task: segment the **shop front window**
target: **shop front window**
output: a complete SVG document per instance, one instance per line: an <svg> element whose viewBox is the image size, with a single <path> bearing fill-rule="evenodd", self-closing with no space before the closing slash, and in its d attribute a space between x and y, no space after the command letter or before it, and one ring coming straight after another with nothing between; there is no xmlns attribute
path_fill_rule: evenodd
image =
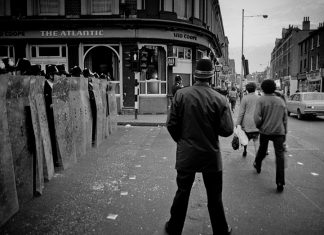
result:
<svg viewBox="0 0 324 235"><path fill-rule="evenodd" d="M141 71L140 84L140 95L162 95L166 94L166 56L166 52L164 48L159 46L145 46L145 49L148 53L147 68Z"/></svg>
<svg viewBox="0 0 324 235"><path fill-rule="evenodd" d="M0 48L0 58L3 57L10 57L10 58L14 57L14 50L13 46L5 45L1 45Z"/></svg>
<svg viewBox="0 0 324 235"><path fill-rule="evenodd" d="M173 57L175 57L179 59L191 60L192 56L192 52L191 48L181 47L173 47Z"/></svg>

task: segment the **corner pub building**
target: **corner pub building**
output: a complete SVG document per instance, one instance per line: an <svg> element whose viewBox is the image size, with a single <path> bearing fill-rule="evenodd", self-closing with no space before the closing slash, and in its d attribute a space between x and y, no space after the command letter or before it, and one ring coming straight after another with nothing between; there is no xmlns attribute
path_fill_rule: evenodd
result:
<svg viewBox="0 0 324 235"><path fill-rule="evenodd" d="M189 86L194 83L192 75L197 60L204 56L209 56L215 64L222 63L226 65L228 61L228 41L224 31L220 8L218 0L28 0L24 1L14 0L1 0L0 5L0 58L9 57L15 62L20 58L28 58L32 64L40 64L44 70L46 64L64 64L67 70L78 64L82 69L90 68L92 72L103 73L110 73L113 81L116 85L117 102L119 113L133 112L135 103L135 73L128 64L132 52L139 50L145 50L147 58L147 68L140 70L139 89L139 114L152 114L166 113L174 79L177 74L181 75L185 86Z"/></svg>

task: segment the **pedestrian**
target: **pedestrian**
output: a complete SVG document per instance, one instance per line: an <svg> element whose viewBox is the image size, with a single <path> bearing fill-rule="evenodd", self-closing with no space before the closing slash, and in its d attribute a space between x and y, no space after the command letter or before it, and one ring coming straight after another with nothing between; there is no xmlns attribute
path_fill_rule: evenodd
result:
<svg viewBox="0 0 324 235"><path fill-rule="evenodd" d="M228 137L233 133L233 121L229 107L226 98L211 88L209 84L214 74L214 69L211 60L207 58L203 58L198 61L194 75L196 80L195 85L178 90L175 94L173 103L167 121L167 128L173 140L177 143L176 160L175 168L177 172L176 180L178 188L176 192L170 212L171 216L164 228L168 234L181 234L184 224L191 190L195 177L196 172L201 172L207 193L208 207L212 228L214 234L230 234L231 230L227 223L223 206L222 197L222 162L219 141L219 136Z"/></svg>
<svg viewBox="0 0 324 235"><path fill-rule="evenodd" d="M277 191L282 192L284 188L285 182L285 177L284 154L285 149L284 147L284 143L286 139L287 129L287 112L286 105L283 99L275 95L276 86L275 82L271 79L267 79L262 82L261 87L264 93L257 101L255 110L254 115L254 119L256 126L259 130L260 134L260 143L256 158L253 164L254 168L256 169L257 173L261 173L262 162L266 155L267 150L270 139L273 143L275 151L276 163L276 177Z"/></svg>
<svg viewBox="0 0 324 235"><path fill-rule="evenodd" d="M232 87L228 94L229 101L231 105L231 109L233 113L235 108L237 97L237 92L235 88L236 87Z"/></svg>
<svg viewBox="0 0 324 235"><path fill-rule="evenodd" d="M181 89L182 87L183 89L182 78L180 75L176 75L175 78L175 82L172 88L172 95L174 96L177 90Z"/></svg>
<svg viewBox="0 0 324 235"><path fill-rule="evenodd" d="M253 140L255 155L256 156L258 145L259 130L258 129L255 124L254 119L254 114L256 103L259 97L255 93L256 88L256 84L253 82L251 82L246 85L246 89L248 93L248 94L244 96L241 103L237 120L236 125L241 125L243 130L244 130L248 138L248 140ZM244 145L243 157L247 157L247 145Z"/></svg>

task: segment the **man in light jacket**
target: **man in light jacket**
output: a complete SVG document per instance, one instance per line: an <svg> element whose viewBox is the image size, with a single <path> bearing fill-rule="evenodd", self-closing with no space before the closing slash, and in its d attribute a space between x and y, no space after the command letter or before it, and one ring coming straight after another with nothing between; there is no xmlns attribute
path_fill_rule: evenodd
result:
<svg viewBox="0 0 324 235"><path fill-rule="evenodd" d="M214 69L211 60L207 58L203 58L197 62L195 73L196 82L193 86L180 89L175 94L173 102L167 122L167 128L173 140L177 143L176 162L177 177L176 179L178 188L170 212L171 216L169 220L166 224L165 229L168 234L181 234L184 224L192 185L194 181L196 172L202 172L203 178L207 193L209 214L214 234L229 234L231 230L227 223L222 202L222 161L219 143L219 136L229 137L233 132L233 121L230 109L225 97L214 90L209 85L212 77L214 76Z"/></svg>
<svg viewBox="0 0 324 235"><path fill-rule="evenodd" d="M259 97L255 93L256 88L256 84L253 82L251 82L246 85L246 89L248 93L248 94L244 96L241 103L237 120L236 125L240 125L245 132L249 140L253 140L254 147L255 151L255 157L257 152L258 144L259 131L254 121L254 114L256 103ZM244 145L243 157L246 157L247 153L247 145Z"/></svg>
<svg viewBox="0 0 324 235"><path fill-rule="evenodd" d="M258 173L261 173L261 168L262 162L266 155L267 150L269 141L273 141L275 151L276 161L276 177L277 191L282 192L284 188L285 182L284 154L284 143L286 139L287 129L287 112L286 105L283 99L275 95L276 85L273 79L267 79L262 82L261 87L265 95L259 98L256 104L254 115L254 120L258 129L259 127L260 137L260 144L255 161L253 165Z"/></svg>

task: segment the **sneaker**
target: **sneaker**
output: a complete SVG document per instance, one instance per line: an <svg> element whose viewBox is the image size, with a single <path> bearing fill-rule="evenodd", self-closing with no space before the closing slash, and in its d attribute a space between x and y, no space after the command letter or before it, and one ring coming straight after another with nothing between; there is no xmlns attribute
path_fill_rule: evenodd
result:
<svg viewBox="0 0 324 235"><path fill-rule="evenodd" d="M261 172L261 166L258 166L255 161L253 164L253 166L256 170L259 175Z"/></svg>
<svg viewBox="0 0 324 235"><path fill-rule="evenodd" d="M283 193L284 188L283 184L279 183L277 185L277 192L281 193L282 191Z"/></svg>

